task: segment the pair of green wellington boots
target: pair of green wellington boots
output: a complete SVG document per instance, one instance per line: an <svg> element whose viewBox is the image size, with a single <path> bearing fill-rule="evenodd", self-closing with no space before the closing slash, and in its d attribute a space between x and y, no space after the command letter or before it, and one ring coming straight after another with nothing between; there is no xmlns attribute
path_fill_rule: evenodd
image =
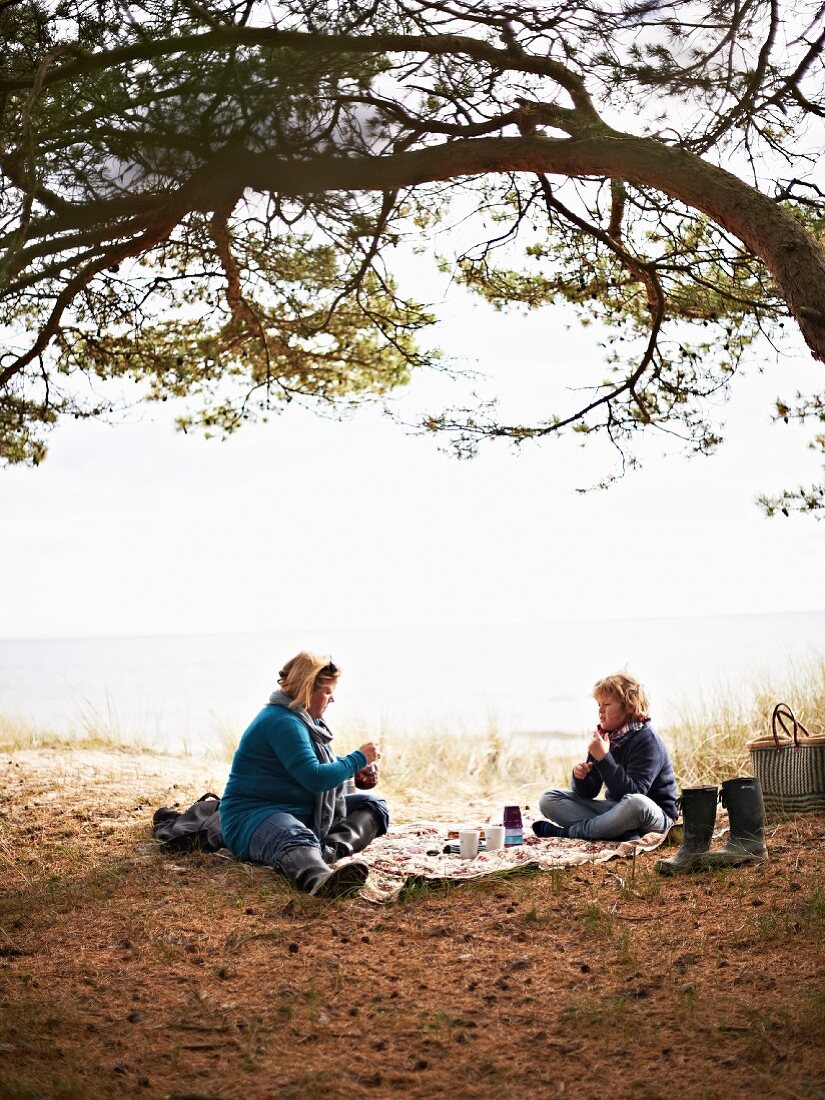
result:
<svg viewBox="0 0 825 1100"><path fill-rule="evenodd" d="M735 866L748 862L762 862L768 859L764 836L765 815L761 786L757 778L739 778L722 782L721 794L714 785L683 789L681 796L684 835L682 846L674 856L657 860L653 868L659 873L669 875L693 872L726 866ZM729 812L730 834L724 849L709 851L716 819L717 801L721 802Z"/></svg>

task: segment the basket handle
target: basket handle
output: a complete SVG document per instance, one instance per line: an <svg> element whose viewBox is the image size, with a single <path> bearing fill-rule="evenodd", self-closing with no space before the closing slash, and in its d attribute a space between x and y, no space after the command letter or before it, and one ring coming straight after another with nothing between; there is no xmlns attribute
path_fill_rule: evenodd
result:
<svg viewBox="0 0 825 1100"><path fill-rule="evenodd" d="M771 721L772 734L775 742L777 752L781 751L781 745L778 734L777 727L778 725L787 737L792 737L795 749L799 750L798 735L799 730L806 736L810 736L809 732L795 716L788 705L784 703L778 703L773 710ZM787 718L792 724L792 730L784 723Z"/></svg>

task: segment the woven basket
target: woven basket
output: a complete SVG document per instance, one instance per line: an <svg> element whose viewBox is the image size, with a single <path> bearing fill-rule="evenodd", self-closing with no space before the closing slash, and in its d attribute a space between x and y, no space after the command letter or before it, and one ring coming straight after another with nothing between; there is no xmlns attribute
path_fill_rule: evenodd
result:
<svg viewBox="0 0 825 1100"><path fill-rule="evenodd" d="M810 735L785 703L779 703L773 710L771 721L772 734L754 739L747 743L751 756L754 774L760 780L766 812L785 815L825 812L825 735ZM803 740L798 739L800 731L804 736Z"/></svg>

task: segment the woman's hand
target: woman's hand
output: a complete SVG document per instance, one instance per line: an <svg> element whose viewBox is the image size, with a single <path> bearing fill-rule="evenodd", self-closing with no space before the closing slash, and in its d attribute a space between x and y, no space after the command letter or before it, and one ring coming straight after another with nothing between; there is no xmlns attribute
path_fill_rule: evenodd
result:
<svg viewBox="0 0 825 1100"><path fill-rule="evenodd" d="M583 780L588 776L593 766L591 762L582 762L575 765L572 771L573 777L577 780Z"/></svg>
<svg viewBox="0 0 825 1100"><path fill-rule="evenodd" d="M360 746L359 751L363 753L366 759L368 765L380 758L380 753L375 743L370 741Z"/></svg>

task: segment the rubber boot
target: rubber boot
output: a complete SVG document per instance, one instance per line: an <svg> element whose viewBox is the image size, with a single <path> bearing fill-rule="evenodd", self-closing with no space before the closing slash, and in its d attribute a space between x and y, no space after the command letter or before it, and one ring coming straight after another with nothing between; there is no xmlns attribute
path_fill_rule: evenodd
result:
<svg viewBox="0 0 825 1100"><path fill-rule="evenodd" d="M339 897L355 893L362 887L368 876L368 868L366 864L359 862L348 863L331 871L324 861L320 849L314 846L297 846L284 851L278 858L278 865L283 874L301 891L319 897Z"/></svg>
<svg viewBox="0 0 825 1100"><path fill-rule="evenodd" d="M682 846L674 856L657 860L654 865L654 870L661 874L672 875L694 872L701 869L700 859L703 854L708 852L715 823L718 791L715 785L683 789L681 795L681 805L684 833Z"/></svg>
<svg viewBox="0 0 825 1100"><path fill-rule="evenodd" d="M361 807L354 810L330 829L323 841L332 847L336 859L347 857L364 850L378 834L380 826L377 816L369 808Z"/></svg>
<svg viewBox="0 0 825 1100"><path fill-rule="evenodd" d="M729 811L730 833L727 843L723 849L705 853L701 858L701 864L704 869L725 866L735 866L747 862L762 862L768 858L764 835L764 806L761 785L757 778L739 778L726 781L722 784L721 803Z"/></svg>

